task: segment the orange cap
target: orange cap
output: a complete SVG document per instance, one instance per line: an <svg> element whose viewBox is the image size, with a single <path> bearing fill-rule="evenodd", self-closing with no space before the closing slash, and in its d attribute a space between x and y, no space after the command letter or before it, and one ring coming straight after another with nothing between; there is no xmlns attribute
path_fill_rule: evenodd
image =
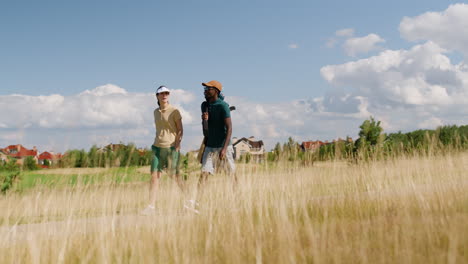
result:
<svg viewBox="0 0 468 264"><path fill-rule="evenodd" d="M211 81L206 83L202 83L203 86L213 87L217 89L221 92L222 90L222 84L219 82L215 80L213 80Z"/></svg>

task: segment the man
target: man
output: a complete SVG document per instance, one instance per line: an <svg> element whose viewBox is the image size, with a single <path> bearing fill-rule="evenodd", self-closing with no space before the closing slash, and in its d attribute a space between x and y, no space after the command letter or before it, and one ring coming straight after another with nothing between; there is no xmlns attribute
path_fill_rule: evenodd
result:
<svg viewBox="0 0 468 264"><path fill-rule="evenodd" d="M234 151L230 141L232 133L232 126L229 105L220 98L220 94L222 90L222 86L220 82L214 80L206 83L201 83L204 87L204 94L206 101L201 104L202 112L202 120L207 121L208 128L204 136L205 148L202 159L202 173L200 179L199 184L203 184L207 179L210 174L214 174L215 171L220 168L227 170L230 174L235 175L235 165L233 155Z"/></svg>
<svg viewBox="0 0 468 264"><path fill-rule="evenodd" d="M199 179L198 188L198 196L201 195L203 185L207 180L209 175L220 169L226 170L231 175L236 183L235 166L233 155L234 151L230 141L232 133L232 126L229 105L220 98L220 94L223 88L221 83L213 79L212 81L202 84L204 88L204 94L206 101L202 103L201 107L202 115L202 123L205 123L204 128L204 139L205 147L202 159L202 171ZM195 200L189 200L185 207L193 210L198 213L199 212L195 209L197 204Z"/></svg>

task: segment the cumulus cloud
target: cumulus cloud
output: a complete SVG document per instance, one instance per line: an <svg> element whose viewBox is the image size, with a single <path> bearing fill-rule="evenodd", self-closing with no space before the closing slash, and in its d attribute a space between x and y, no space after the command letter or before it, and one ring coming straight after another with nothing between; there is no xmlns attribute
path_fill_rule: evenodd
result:
<svg viewBox="0 0 468 264"><path fill-rule="evenodd" d="M407 40L412 41L431 41L446 49L462 52L465 56L468 56L468 4L455 4L449 6L445 11L439 12L428 12L415 17L406 17L402 19L399 28L401 36Z"/></svg>
<svg viewBox="0 0 468 264"><path fill-rule="evenodd" d="M61 95L55 94L47 96L32 96L15 94L0 96L0 100L2 103L2 111L0 111L0 116L3 128L35 127L46 128L107 127L140 126L151 122L151 114L148 118L147 112L154 108L156 102L153 94L129 93L122 88L109 84L90 90L86 90L79 94L65 97ZM173 104L178 105L189 102L194 99L194 95L190 93L180 90L174 90ZM190 122L193 117L181 107L182 116Z"/></svg>
<svg viewBox="0 0 468 264"><path fill-rule="evenodd" d="M334 37L328 39L326 43L326 47L331 48L332 48L339 42L339 38L344 38L342 37L348 38L353 36L354 34L354 29L352 28L345 28L343 29L337 30Z"/></svg>
<svg viewBox="0 0 468 264"><path fill-rule="evenodd" d="M139 93L131 93L117 86L108 84L70 96L55 95L43 96L12 95L0 96L0 119L2 123L0 141L0 146L19 143L38 146L42 150L62 151L73 148L89 148L92 144L102 145L119 142L132 142L140 146L150 146L154 138L153 110L157 105L153 94ZM297 140L314 139L312 138L329 139L354 133L367 108L365 101L358 97L331 94L321 98L315 98L308 100L296 100L288 102L260 104L243 97L227 97L226 100L238 109L232 113L233 125L233 136L240 137L254 136L263 140L269 149L277 142L282 142L291 136ZM184 130L184 140L182 146L184 151L198 148L202 138L201 126L199 120L200 102L196 102L193 94L183 90L172 90L170 101L182 111ZM334 128L331 134L330 127Z"/></svg>
<svg viewBox="0 0 468 264"><path fill-rule="evenodd" d="M354 28L345 28L343 29L338 30L335 32L335 36L340 37L351 37L353 36L355 31Z"/></svg>
<svg viewBox="0 0 468 264"><path fill-rule="evenodd" d="M379 36L375 34L370 34L364 37L351 38L347 39L343 45L346 54L353 57L359 54L363 53L367 53L371 51L380 49L381 48L377 45L386 41Z"/></svg>
<svg viewBox="0 0 468 264"><path fill-rule="evenodd" d="M299 48L299 45L295 43L291 43L293 44L289 44L288 47L290 49L295 49Z"/></svg>
<svg viewBox="0 0 468 264"><path fill-rule="evenodd" d="M434 128L441 125L456 124L466 124L468 113L468 67L465 61L456 64L452 63L449 56L451 51L458 51L466 55L468 44L468 5L462 4L449 6L444 12L429 12L413 18L406 17L401 20L400 27L401 35L406 39L412 41L425 41L408 49L392 50L383 50L378 55L337 65L328 65L321 68L321 76L330 84L335 93L330 93L320 101L323 106L336 113L349 113L355 109L359 109L355 116L372 115L383 122L386 131L395 131L400 130L407 131L423 128ZM344 47L348 48L348 54L353 55L362 52L353 49L345 43ZM381 40L376 34L368 47L373 47ZM338 104L334 102L340 100L345 100ZM354 39L347 39L348 43ZM367 45L355 45L363 47ZM361 103L357 104L359 98Z"/></svg>
<svg viewBox="0 0 468 264"><path fill-rule="evenodd" d="M450 63L450 59L444 54L445 50L434 43L428 42L421 45L417 45L409 50L387 50L376 56L339 65L329 65L321 68L321 76L330 83L336 86L345 86L352 87L357 94L371 98L376 104L399 104L422 105L432 104L437 105L444 105L457 103L466 104L468 100L468 72L465 64L454 65Z"/></svg>
<svg viewBox="0 0 468 264"><path fill-rule="evenodd" d="M41 135L42 138L49 140L51 134L55 138L59 138L64 134L73 134L77 131L81 131L76 139L61 138L66 141L87 141L88 145L98 142L92 139L103 139L102 134L115 141L132 138L136 133L142 136L154 133L154 126L152 113L157 104L154 94L150 93L129 93L124 89L115 85L107 84L90 90L86 90L76 95L66 96L55 94L44 96L33 96L17 94L0 96L0 127L2 134L0 141L3 145L13 144L12 140L16 138L21 141L32 134ZM192 112L187 106L192 103L195 97L192 93L182 90L172 90L171 103L178 107L186 124L191 124L194 120Z"/></svg>
<svg viewBox="0 0 468 264"><path fill-rule="evenodd" d="M392 107L388 109L382 106L376 106L369 96L365 96L342 89L333 89L321 97L277 103L259 103L243 97L227 96L226 100L238 109L231 114L233 121L233 136L238 138L253 136L264 141L268 150L277 142L285 142L289 136L297 140L330 140L347 136L356 137L359 125L372 114L384 123L385 129L401 130L439 125L448 120L447 116L458 121L464 118L463 113L459 111L458 117L449 114L454 110L437 107L430 111L422 106L415 106L412 112L403 106ZM155 131L152 114L156 105L153 94L126 93L124 97L118 94L101 94L100 97L111 97L109 101L133 112L133 116L116 117L123 112L115 109L114 118L120 118L119 123L109 125L108 120L112 111L107 111L102 117L93 111L81 111L68 107L72 101L79 106L97 104L94 109L106 109L108 102L104 99L89 102L88 93L65 97L56 95L37 97L14 95L0 97L2 103L14 97L22 98L30 103L29 110L39 111L39 115L22 116L27 111L20 113L9 113L22 122L9 120L5 123L9 128L1 128L0 145L21 143L27 146L37 146L41 150L63 151L74 148L88 149L93 144L102 145L121 142L132 142L145 148L152 144ZM184 138L182 146L183 151L193 150L198 148L202 138L201 126L199 120L199 103L194 100L187 100L192 94L183 90L177 90L179 96L175 96L175 90L171 96L171 102L179 107L183 112ZM42 116L46 119L54 119L54 113L68 112L60 118L79 116L82 120L76 120L77 124L59 124L55 121L46 124L35 121L37 116ZM65 109L61 110L51 106L47 111L40 112L44 102L55 102L63 102L57 106ZM1 106L6 104L0 104L0 112L4 112ZM27 122L28 126L20 125ZM16 102L22 101L16 98ZM52 98L63 98L58 100Z"/></svg>
<svg viewBox="0 0 468 264"><path fill-rule="evenodd" d="M443 125L443 123L441 119L436 117L430 117L427 119L423 120L423 121L418 123L418 127L422 129L432 128L435 127Z"/></svg>

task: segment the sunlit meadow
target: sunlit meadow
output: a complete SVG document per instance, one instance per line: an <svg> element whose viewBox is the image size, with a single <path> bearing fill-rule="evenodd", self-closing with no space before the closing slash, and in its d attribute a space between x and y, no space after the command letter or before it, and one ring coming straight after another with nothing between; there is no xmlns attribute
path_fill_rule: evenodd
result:
<svg viewBox="0 0 468 264"><path fill-rule="evenodd" d="M200 215L183 210L184 200L196 197L197 172L190 173L187 182L188 192L182 193L175 182L165 178L161 181L157 203L158 215L142 216L137 213L148 203L148 177L139 170L119 171L122 180L116 181L117 172L108 169L75 171L74 184L38 184L34 187L20 192L12 191L0 197L0 253L3 263L289 263L468 263L468 153L439 156L415 156L355 164L341 161L331 162L318 162L306 167L293 163L281 163L274 165L238 165L239 182L235 185L227 175L217 175L209 179L203 194L199 197ZM59 171L57 177L66 181L70 178L66 171ZM88 181L93 175L101 179L95 182Z"/></svg>

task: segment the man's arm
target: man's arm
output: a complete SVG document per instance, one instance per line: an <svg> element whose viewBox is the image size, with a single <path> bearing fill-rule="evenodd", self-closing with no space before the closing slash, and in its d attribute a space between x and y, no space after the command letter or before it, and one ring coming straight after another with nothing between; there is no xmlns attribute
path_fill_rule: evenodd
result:
<svg viewBox="0 0 468 264"><path fill-rule="evenodd" d="M231 117L228 117L224 119L224 121L227 131L226 136L224 141L224 145L219 155L220 155L220 159L224 159L226 157L227 147L228 147L230 143L230 139L232 134L232 124Z"/></svg>

